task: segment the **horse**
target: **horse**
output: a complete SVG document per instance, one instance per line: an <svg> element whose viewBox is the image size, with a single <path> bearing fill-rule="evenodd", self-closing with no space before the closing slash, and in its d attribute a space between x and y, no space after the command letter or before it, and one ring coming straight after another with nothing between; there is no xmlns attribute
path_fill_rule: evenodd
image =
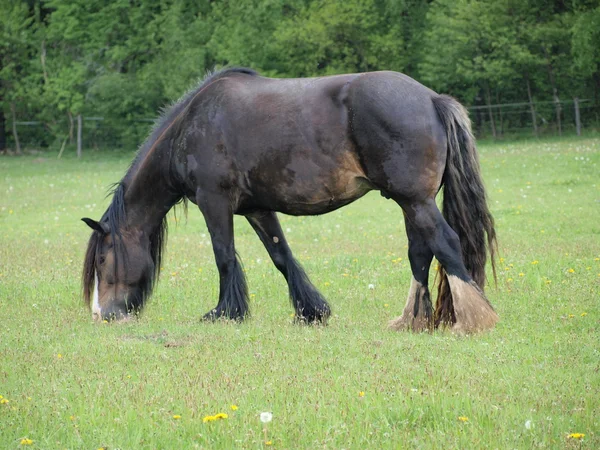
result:
<svg viewBox="0 0 600 450"><path fill-rule="evenodd" d="M219 303L203 317L207 320L243 320L249 316L247 284L234 245L233 214L244 215L262 242L274 264L286 279L296 319L306 323L326 323L331 313L330 306L308 277L289 247L276 214L319 215L341 208L375 189L403 209L412 279L408 298L401 316L389 323L392 329L419 332L444 327L458 333L473 333L493 328L499 317L484 294L485 267L489 252L495 276L496 231L487 203L475 142L466 110L454 97L440 95L406 75L387 71L292 79L267 78L248 68L227 68L210 74L162 115L114 191L110 204L100 220L82 219L92 230L83 264L83 294L95 320L126 320L140 313L158 279L167 231L166 215L175 204L189 200L200 209L209 232L219 277ZM428 284L430 267L434 256L441 266L437 274L439 289L435 310L432 304ZM442 214L434 201L443 185Z"/></svg>

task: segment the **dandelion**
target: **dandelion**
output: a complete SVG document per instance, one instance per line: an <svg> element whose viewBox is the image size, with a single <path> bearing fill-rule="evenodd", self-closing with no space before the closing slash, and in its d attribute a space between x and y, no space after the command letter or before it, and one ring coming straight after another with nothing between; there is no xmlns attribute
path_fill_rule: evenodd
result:
<svg viewBox="0 0 600 450"><path fill-rule="evenodd" d="M177 420L181 419L181 415L176 414L176 415L171 416L173 417L173 419Z"/></svg>
<svg viewBox="0 0 600 450"><path fill-rule="evenodd" d="M521 271L518 275L520 276L518 277L524 277L525 274L522 272Z"/></svg>
<svg viewBox="0 0 600 450"><path fill-rule="evenodd" d="M536 265L540 263L539 262L538 260L535 260L531 262L532 265Z"/></svg>
<svg viewBox="0 0 600 450"><path fill-rule="evenodd" d="M260 413L260 419L262 423L268 423L272 421L273 416L271 412L264 412Z"/></svg>
<svg viewBox="0 0 600 450"><path fill-rule="evenodd" d="M271 446L272 445L272 441L268 440L269 441L265 441L265 445L267 446Z"/></svg>
<svg viewBox="0 0 600 450"><path fill-rule="evenodd" d="M545 284L551 284L552 282L552 280L548 279L546 279L545 282Z"/></svg>
<svg viewBox="0 0 600 450"><path fill-rule="evenodd" d="M384 306L386 308L390 307L389 306L389 304L385 303Z"/></svg>
<svg viewBox="0 0 600 450"><path fill-rule="evenodd" d="M585 317L587 314L587 312L583 312L582 314L581 312L581 317Z"/></svg>
<svg viewBox="0 0 600 450"><path fill-rule="evenodd" d="M513 278L509 278L508 277L507 282L512 282L513 280Z"/></svg>
<svg viewBox="0 0 600 450"><path fill-rule="evenodd" d="M8 404L9 402L9 400L5 398L1 398L0 400L0 404Z"/></svg>
<svg viewBox="0 0 600 450"><path fill-rule="evenodd" d="M571 268L569 268L567 272L570 273L575 273L575 270Z"/></svg>
<svg viewBox="0 0 600 450"><path fill-rule="evenodd" d="M62 359L63 355L62 357L62 354L58 353L60 354L57 354L57 358L60 359Z"/></svg>
<svg viewBox="0 0 600 450"><path fill-rule="evenodd" d="M365 396L365 392L363 391L361 391L358 393L359 397L363 397Z"/></svg>
<svg viewBox="0 0 600 450"><path fill-rule="evenodd" d="M24 438L20 440L20 445L25 446L29 446L33 444L33 440L32 440L28 438Z"/></svg>
<svg viewBox="0 0 600 450"><path fill-rule="evenodd" d="M230 406L231 410L234 411L238 410L238 406L234 404Z"/></svg>
<svg viewBox="0 0 600 450"><path fill-rule="evenodd" d="M464 416L460 416L459 415L458 420L462 422L467 422L469 421L468 417Z"/></svg>
<svg viewBox="0 0 600 450"><path fill-rule="evenodd" d="M573 314L569 314L568 316L569 318L573 318L576 316Z"/></svg>
<svg viewBox="0 0 600 450"><path fill-rule="evenodd" d="M581 440L582 439L586 436L585 435L584 433L572 433L568 435L568 438L573 439Z"/></svg>
<svg viewBox="0 0 600 450"><path fill-rule="evenodd" d="M215 421L222 419L227 419L228 417L228 415L224 413L218 413L218 414L211 416L205 416L203 419L203 423L205 423Z"/></svg>

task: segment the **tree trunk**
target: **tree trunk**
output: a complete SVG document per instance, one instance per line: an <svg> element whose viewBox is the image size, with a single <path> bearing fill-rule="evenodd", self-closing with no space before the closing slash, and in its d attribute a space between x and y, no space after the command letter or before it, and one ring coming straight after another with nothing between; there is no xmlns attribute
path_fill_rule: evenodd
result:
<svg viewBox="0 0 600 450"><path fill-rule="evenodd" d="M15 150L16 154L21 154L21 149L17 131L16 122L16 110L15 103L11 101L10 108L11 106L12 122L12 127L13 135L15 142Z"/></svg>
<svg viewBox="0 0 600 450"><path fill-rule="evenodd" d="M505 134L504 133L503 117L502 110L500 104L500 100L498 91L496 88L496 102L499 116L500 124L499 136L501 137Z"/></svg>
<svg viewBox="0 0 600 450"><path fill-rule="evenodd" d="M561 115L561 108L560 101L558 97L556 89L554 89L554 100L555 104L556 114L558 129L559 136L562 136Z"/></svg>
<svg viewBox="0 0 600 450"><path fill-rule="evenodd" d="M532 119L534 134L537 139L539 136L537 124L537 120L536 113L532 97L530 82L529 78L527 75L526 78L527 90L530 107Z"/></svg>
<svg viewBox="0 0 600 450"><path fill-rule="evenodd" d="M576 132L579 137L581 134L580 112L579 107L579 100L576 96L574 99L575 116L576 128Z"/></svg>
<svg viewBox="0 0 600 450"><path fill-rule="evenodd" d="M48 86L48 75L46 67L46 51L45 40L42 40L41 47L40 57L43 74L44 84Z"/></svg>
<svg viewBox="0 0 600 450"><path fill-rule="evenodd" d="M77 126L78 124L77 133L77 158L81 158L82 137L82 118L81 114L77 114Z"/></svg>
<svg viewBox="0 0 600 450"><path fill-rule="evenodd" d="M74 122L72 114L70 111L67 111L68 116L69 120L69 134L68 132L69 144L72 145L73 143L74 137L73 133L74 129Z"/></svg>
<svg viewBox="0 0 600 450"><path fill-rule="evenodd" d="M547 48L544 46L542 46L546 59L549 78L551 84L555 106L557 122L559 136L562 135L561 117L560 110L560 104L558 96L558 93L555 81L553 68Z"/></svg>
<svg viewBox="0 0 600 450"><path fill-rule="evenodd" d="M0 108L0 153L5 153L6 151L6 130L5 128L6 124L6 120L3 109Z"/></svg>
<svg viewBox="0 0 600 450"><path fill-rule="evenodd" d="M491 125L493 138L494 137L495 140L497 136L495 123L493 113L491 106L491 102L489 86L490 85L486 85L486 98L488 113Z"/></svg>

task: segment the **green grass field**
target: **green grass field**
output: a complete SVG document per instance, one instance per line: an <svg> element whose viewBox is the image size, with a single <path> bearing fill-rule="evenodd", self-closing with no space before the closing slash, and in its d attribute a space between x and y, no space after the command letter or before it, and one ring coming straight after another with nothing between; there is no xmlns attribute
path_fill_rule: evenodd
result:
<svg viewBox="0 0 600 450"><path fill-rule="evenodd" d="M600 138L587 138L481 145L481 163L499 236L500 252L498 286L486 292L502 318L494 332L463 338L444 332L418 335L388 331L386 322L402 313L411 278L402 215L394 204L373 192L350 206L321 217L280 217L291 246L314 282L327 297L334 311L329 327L294 326L285 283L244 218L236 218L236 243L248 277L253 318L243 324L201 323L200 316L216 304L218 285L209 238L201 214L190 206L189 217L171 215L167 254L158 287L140 320L124 324L94 324L81 299L80 275L89 229L78 219L88 216L98 220L109 202L104 195L109 184L120 180L133 155L87 152L82 161L47 154L0 158L0 396L0 448L80 449L257 448L440 448L600 448ZM273 414L272 422L263 425L258 415L267 411ZM204 417L226 412L228 418L205 422ZM583 432L583 440L569 436Z"/></svg>

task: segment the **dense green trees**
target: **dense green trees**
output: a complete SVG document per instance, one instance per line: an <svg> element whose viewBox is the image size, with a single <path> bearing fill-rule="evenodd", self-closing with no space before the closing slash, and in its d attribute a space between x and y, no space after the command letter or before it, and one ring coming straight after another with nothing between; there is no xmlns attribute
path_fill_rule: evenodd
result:
<svg viewBox="0 0 600 450"><path fill-rule="evenodd" d="M144 120L181 95L211 68L223 65L245 65L271 76L314 76L348 72L390 69L404 72L437 90L449 93L475 108L474 120L496 135L508 126L557 123L564 114L559 102L577 97L592 99L595 113L587 116L597 122L600 87L600 2L596 0L367 0L143 0L0 0L0 148L16 148L19 132L37 145L58 147L73 140L77 116L86 118L87 144L135 146L147 132L148 124ZM526 104L520 114L505 115L493 105L509 102ZM28 120L40 126L16 129L15 122Z"/></svg>

